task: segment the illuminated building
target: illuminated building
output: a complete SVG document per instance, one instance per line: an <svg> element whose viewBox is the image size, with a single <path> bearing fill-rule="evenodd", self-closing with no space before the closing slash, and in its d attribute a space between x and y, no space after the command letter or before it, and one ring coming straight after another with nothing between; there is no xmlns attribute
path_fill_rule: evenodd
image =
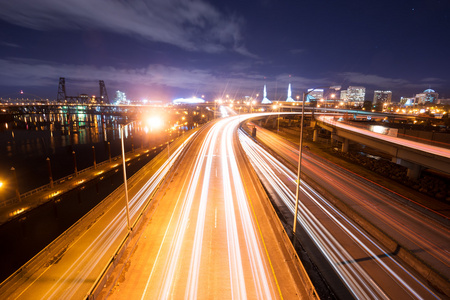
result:
<svg viewBox="0 0 450 300"><path fill-rule="evenodd" d="M175 99L171 102L176 105L177 104L194 104L205 103L205 100L201 98L196 97L193 97L189 98L181 98Z"/></svg>
<svg viewBox="0 0 450 300"><path fill-rule="evenodd" d="M323 89L318 89L312 90L314 89L308 89L308 95L310 100L314 100L319 101L319 100L325 98L323 97L324 91Z"/></svg>
<svg viewBox="0 0 450 300"><path fill-rule="evenodd" d="M415 98L401 97L400 101L400 105L403 106L410 106L414 104Z"/></svg>
<svg viewBox="0 0 450 300"><path fill-rule="evenodd" d="M347 94L347 90L341 90L340 93L340 99L344 101L348 101Z"/></svg>
<svg viewBox="0 0 450 300"><path fill-rule="evenodd" d="M381 103L385 103L390 104L392 101L392 91L383 91L376 90L374 93L373 104Z"/></svg>
<svg viewBox="0 0 450 300"><path fill-rule="evenodd" d="M127 102L126 94L125 93L120 91L121 90L117 90L116 92L115 103L120 104L126 104Z"/></svg>
<svg viewBox="0 0 450 300"><path fill-rule="evenodd" d="M363 104L365 99L365 87L359 86L349 86L347 90L347 100L351 105L355 106L359 106Z"/></svg>
<svg viewBox="0 0 450 300"><path fill-rule="evenodd" d="M437 103L437 101L439 94L435 92L435 91L431 89L428 89L423 92L424 93L416 94L415 99L415 103L419 105L427 104L428 103Z"/></svg>

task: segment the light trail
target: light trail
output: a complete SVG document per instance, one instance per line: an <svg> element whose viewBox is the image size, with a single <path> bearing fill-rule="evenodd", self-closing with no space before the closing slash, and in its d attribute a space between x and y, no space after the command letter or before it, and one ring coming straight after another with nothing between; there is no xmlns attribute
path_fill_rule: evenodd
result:
<svg viewBox="0 0 450 300"><path fill-rule="evenodd" d="M383 221L383 230L395 234L394 238L405 243L407 238L409 249L423 249L418 255L429 264L433 260L440 261L433 264L434 268L444 266L448 269L450 265L450 258L448 250L449 231L447 227L414 210L410 209L400 202L399 198L407 203L411 202L434 214L442 216L442 214L425 207L399 194L393 192L357 174L336 165L330 161L314 159L310 153L304 152L302 162L306 172L311 176L320 177L320 181L327 178L328 186L334 188L334 193L340 193L342 197L351 201L365 210L358 211L378 222ZM278 140L275 135L261 129L258 136L268 144L274 144L279 149L278 153L295 165L298 159L298 149L285 141ZM421 231L428 234L417 234Z"/></svg>
<svg viewBox="0 0 450 300"><path fill-rule="evenodd" d="M176 242L172 244L169 251L169 259L164 269L164 277L162 287L159 294L159 299L168 299L173 283L178 261L182 247L183 240L185 235L198 182L203 170L203 166L204 158L208 149L207 144L203 144L195 163L195 168L194 173L189 182L188 189L188 193L186 198L182 203L182 213L177 221L176 226L175 235L173 239ZM198 270L201 257L194 254L192 258L189 279L190 283L186 291L189 299L197 294L197 286ZM198 233L197 230L194 244L194 251L199 251L201 254L201 241L203 233ZM207 140L211 141L215 128L208 132ZM201 201L204 207L206 204L206 197L202 196ZM147 287L151 279L151 275L147 281ZM145 292L141 297L145 299ZM202 222L201 217L198 222ZM204 230L202 226L200 230ZM151 274L154 273L153 269ZM199 249L195 247L200 247Z"/></svg>
<svg viewBox="0 0 450 300"><path fill-rule="evenodd" d="M450 149L435 146L413 141L400 138L396 137L373 132L368 130L359 128L336 121L334 117L328 116L319 116L318 119L324 122L332 125L338 127L368 136L369 136L396 144L397 145L403 146L429 153L446 158L450 158Z"/></svg>
<svg viewBox="0 0 450 300"><path fill-rule="evenodd" d="M304 203L300 202L300 212L298 220L309 235L353 294L358 298L387 299L388 295L356 261L325 226L319 220ZM435 294L421 283L378 245L349 219L338 211L302 180L301 192L311 201L347 235L377 263L395 283L398 287L402 289L412 298L421 298L422 296L438 298ZM285 203L293 215L295 194L295 183L296 175L244 134L240 133L242 145L255 168L262 174L276 192L278 197ZM400 276L392 269L391 264L400 269L421 288L419 293L412 287ZM381 257L385 256L389 263L383 261L375 251L382 253ZM288 178L289 187L280 178ZM343 262L356 262L354 263L341 263Z"/></svg>
<svg viewBox="0 0 450 300"><path fill-rule="evenodd" d="M187 176L181 189L174 209L150 273L146 280L146 284L141 299L145 299L156 293L158 299L166 299L182 293L185 299L197 299L199 295L199 279L201 274L200 269L202 264L205 239L204 232L208 205L224 205L224 221L228 259L229 285L231 299L244 299L248 298L267 299L277 298L276 291L268 276L272 276L268 269L266 260L256 234L254 222L248 203L248 199L236 160L233 138L239 123L238 117L232 117L216 122L208 131L195 158L188 169L193 169ZM213 195L209 194L213 184L210 177L214 166L221 169L220 178L221 186L215 186L218 191ZM187 278L182 280L177 275L181 264L185 265L189 258ZM193 240L190 252L182 251L187 240ZM218 221L215 207L214 220L214 227L221 226ZM157 291L154 291L155 281L161 281ZM187 283L184 290L180 286L180 280ZM250 266L250 273L244 267L248 262ZM168 231L173 232L173 237L169 240ZM217 203L218 199L223 199L223 204ZM195 226L189 225L194 222Z"/></svg>
<svg viewBox="0 0 450 300"><path fill-rule="evenodd" d="M105 263L108 256L113 254L114 246L118 244L126 235L125 207L122 207L117 214L110 215L110 212L118 205L122 206L122 202L116 202L111 206L96 220L97 224L103 221L109 217L112 217L102 229L98 233L94 233L94 238L79 254L78 248L83 247L84 241L92 232L98 229L92 226L70 243L65 250L62 259L56 264L51 264L41 272L30 282L26 281L21 288L11 292L19 292L13 296L14 299L29 298L31 293L33 298L50 299L73 298L77 295L81 294L86 295L91 287L91 281L95 280L99 274L95 275L94 270L102 268L101 263ZM195 135L194 133L175 151L139 190L130 201L130 215L132 220L137 218L138 214L142 209L155 189L164 178L172 166L181 154L187 144ZM45 292L40 296L33 291L44 288ZM59 274L54 281L47 278L53 278L52 274ZM78 253L77 255L68 255L72 250ZM42 264L42 261L37 261L36 264Z"/></svg>
<svg viewBox="0 0 450 300"><path fill-rule="evenodd" d="M268 271L263 262L261 255L261 248L256 237L256 228L254 227L248 203L237 162L235 152L230 142L232 139L235 131L239 124L239 117L234 117L232 123L231 121L222 137L222 159L227 158L229 163L223 161L224 169L228 169L228 164L231 169L231 177L233 181L236 192L236 199L239 209L240 216L244 232L248 255L250 258L251 267L256 286L257 295L259 299L271 299L273 291L270 290L266 275ZM231 178L224 173L224 180L228 180ZM233 199L224 198L228 201Z"/></svg>

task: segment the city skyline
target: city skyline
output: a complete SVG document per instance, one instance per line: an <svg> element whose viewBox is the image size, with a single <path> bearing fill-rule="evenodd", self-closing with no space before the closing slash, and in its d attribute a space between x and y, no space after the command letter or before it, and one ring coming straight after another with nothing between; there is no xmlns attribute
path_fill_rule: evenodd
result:
<svg viewBox="0 0 450 300"><path fill-rule="evenodd" d="M445 51L450 45L445 36L450 27L449 13L450 5L443 1L380 1L368 4L350 0L340 3L317 1L313 3L262 1L217 3L204 1L131 1L125 4L117 1L31 1L21 0L0 3L0 97L17 96L22 89L25 93L52 99L56 98L59 77L67 77L68 94L93 93L98 94L98 80L104 80L111 99L115 90L122 90L131 99L147 98L166 100L204 94L209 99L228 94L233 97L261 94L266 83L270 100L284 100L290 82L295 96L309 88L328 85L366 86L366 100L370 100L374 90L392 90L392 101L399 101L400 97L412 97L428 88L436 90L442 98L450 98L450 82L447 74L450 62Z"/></svg>

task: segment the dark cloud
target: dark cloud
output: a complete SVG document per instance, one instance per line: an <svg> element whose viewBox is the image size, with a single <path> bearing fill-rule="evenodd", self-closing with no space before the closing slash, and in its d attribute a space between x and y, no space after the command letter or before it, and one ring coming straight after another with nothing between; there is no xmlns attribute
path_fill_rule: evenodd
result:
<svg viewBox="0 0 450 300"><path fill-rule="evenodd" d="M0 42L0 46L5 46L15 48L20 48L21 46L17 44L13 43L5 42Z"/></svg>
<svg viewBox="0 0 450 300"><path fill-rule="evenodd" d="M370 74L364 74L356 72L344 72L337 75L342 78L344 82L349 84L347 85L367 85L384 89L389 88L402 86L406 86L410 85L410 82L404 79L383 77L378 75Z"/></svg>
<svg viewBox="0 0 450 300"><path fill-rule="evenodd" d="M424 82L437 83L439 83L445 82L445 80L440 78L428 77L429 78L425 78L420 81Z"/></svg>
<svg viewBox="0 0 450 300"><path fill-rule="evenodd" d="M120 69L112 66L98 67L87 65L63 65L55 64L50 62L26 59L12 59L8 60L0 59L0 79L4 85L19 86L26 84L30 86L55 85L58 77L67 77L78 83L95 81L100 79L115 84L148 86L157 85L178 88L188 88L193 85L200 86L204 85L213 78L211 73L204 70L190 70L167 66L159 65L151 65L145 68L137 69Z"/></svg>
<svg viewBox="0 0 450 300"><path fill-rule="evenodd" d="M58 78L65 77L71 82L71 86L87 87L94 86L98 80L104 80L107 85L118 89L133 90L137 88L146 88L150 90L154 87L181 90L183 95L189 95L193 92L207 93L213 98L227 93L239 96L261 94L263 86L266 83L270 98L284 99L289 82L292 84L293 95L301 95L301 92L309 88L342 84L344 89L350 85L360 85L375 89L394 89L404 87L420 91L431 86L435 88L442 86L442 80L435 78L426 78L418 82L412 82L402 79L389 78L380 76L353 72L340 73L335 76L318 78L310 78L286 74L282 74L268 78L258 73L248 72L249 66L231 67L225 73L210 69L184 68L159 64L154 64L141 68L120 68L112 66L97 67L90 65L58 64L47 61L28 59L12 58L8 59L0 59L0 81L3 86L17 87L26 86L38 86L56 87ZM331 79L335 77L342 79L341 83ZM131 91L130 96L134 96Z"/></svg>
<svg viewBox="0 0 450 300"><path fill-rule="evenodd" d="M21 0L2 1L0 13L0 19L16 25L41 31L52 30L79 30L94 29L135 36L157 42L169 44L188 50L215 53L226 51L233 51L248 56L254 56L245 48L241 34L242 19L232 15L225 15L208 3L201 0L184 1L180 0L133 0L129 1L107 0L39 0L33 1Z"/></svg>
<svg viewBox="0 0 450 300"><path fill-rule="evenodd" d="M305 49L300 49L296 48L298 49L293 49L289 50L290 53L294 55L300 54L305 52L307 50Z"/></svg>
<svg viewBox="0 0 450 300"><path fill-rule="evenodd" d="M188 69L158 64L150 65L144 68L119 68L110 66L98 67L87 65L71 65L67 64L61 65L46 61L13 58L15 59L0 59L0 82L5 86L52 86L56 88L59 76L69 78L72 86L91 86L99 80L104 80L107 85L115 88L132 90L136 87L146 87L150 89L155 86L188 91L194 90L215 95L226 92L227 86L235 90L237 86L242 88L241 93L251 92L256 87L263 87L264 78L260 76L256 77L242 72L234 72L222 74L206 69Z"/></svg>

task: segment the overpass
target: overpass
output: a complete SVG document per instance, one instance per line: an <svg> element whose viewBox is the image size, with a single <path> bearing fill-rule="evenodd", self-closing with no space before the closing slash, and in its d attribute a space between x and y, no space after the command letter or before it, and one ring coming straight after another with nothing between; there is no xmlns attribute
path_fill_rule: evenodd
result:
<svg viewBox="0 0 450 300"><path fill-rule="evenodd" d="M421 171L425 168L431 168L445 173L449 173L450 167L450 150L443 148L408 140L392 136L385 135L354 127L340 122L331 116L318 116L316 119L316 125L329 131L332 133L332 138L342 142L342 152L348 151L349 141L353 141L384 152L392 156L392 161L408 168L408 177L413 178L418 178ZM313 135L316 137L316 133Z"/></svg>

